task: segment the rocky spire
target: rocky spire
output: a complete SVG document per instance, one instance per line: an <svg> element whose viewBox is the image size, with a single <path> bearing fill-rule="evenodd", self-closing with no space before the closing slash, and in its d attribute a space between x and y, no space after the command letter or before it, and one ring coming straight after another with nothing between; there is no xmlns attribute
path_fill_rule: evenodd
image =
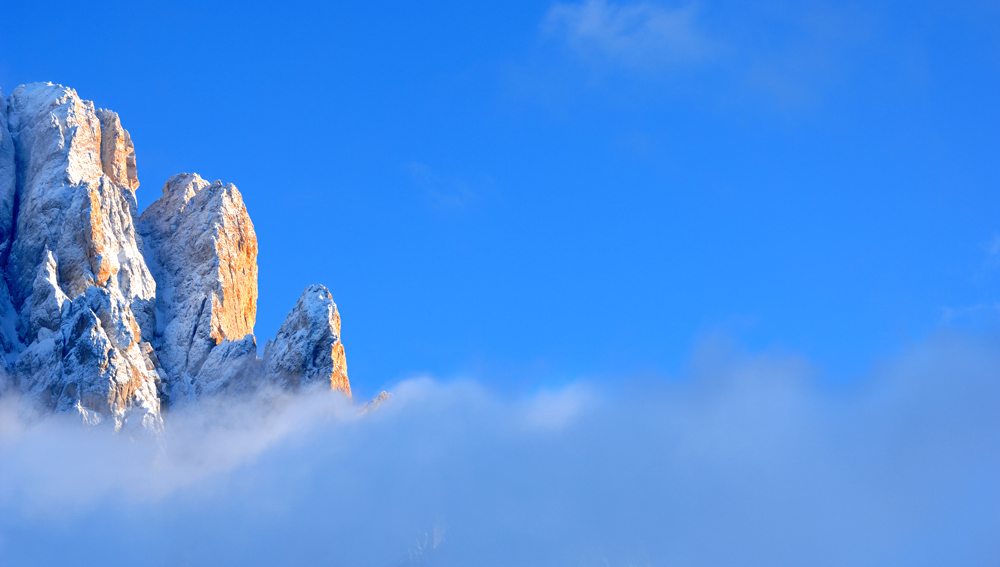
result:
<svg viewBox="0 0 1000 567"><path fill-rule="evenodd" d="M265 375L269 381L292 388L315 383L329 384L332 389L343 391L346 395L351 396L344 349L340 339L341 322L339 312L328 289L321 285L313 285L306 288L281 326L275 339L267 342L264 355Z"/></svg>
<svg viewBox="0 0 1000 567"><path fill-rule="evenodd" d="M168 180L163 189L163 195L143 212L139 224L145 246L147 263L154 271L157 283L159 332L156 343L159 358L169 377L171 399L176 402L195 393L193 383L214 347L225 341L237 341L252 334L256 313L257 287L257 243L255 231L238 189L233 184L209 183L196 174L178 174Z"/></svg>

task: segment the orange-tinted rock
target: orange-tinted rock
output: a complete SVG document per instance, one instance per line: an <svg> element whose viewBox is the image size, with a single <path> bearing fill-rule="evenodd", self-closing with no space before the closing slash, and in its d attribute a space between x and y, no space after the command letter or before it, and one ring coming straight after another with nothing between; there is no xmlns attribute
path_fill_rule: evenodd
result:
<svg viewBox="0 0 1000 567"><path fill-rule="evenodd" d="M137 177L135 150L128 131L122 128L118 114L106 109L98 109L97 113L101 126L101 163L103 172L117 185L128 188L133 192L140 186Z"/></svg>

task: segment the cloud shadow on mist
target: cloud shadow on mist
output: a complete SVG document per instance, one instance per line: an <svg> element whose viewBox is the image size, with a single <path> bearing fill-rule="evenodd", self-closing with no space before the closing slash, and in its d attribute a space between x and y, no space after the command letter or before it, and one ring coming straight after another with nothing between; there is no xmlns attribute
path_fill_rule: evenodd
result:
<svg viewBox="0 0 1000 567"><path fill-rule="evenodd" d="M163 441L133 441L82 428L58 416L24 426L5 408L0 423L0 553L5 565L136 563L151 565L929 565L994 565L1000 554L1000 474L1000 346L982 338L943 335L887 363L862 385L824 386L807 363L794 357L744 356L713 348L703 349L685 380L643 383L616 390L586 382L521 398L507 398L470 381L408 380L397 385L391 400L375 412L361 413L333 395L277 396L171 414Z"/></svg>

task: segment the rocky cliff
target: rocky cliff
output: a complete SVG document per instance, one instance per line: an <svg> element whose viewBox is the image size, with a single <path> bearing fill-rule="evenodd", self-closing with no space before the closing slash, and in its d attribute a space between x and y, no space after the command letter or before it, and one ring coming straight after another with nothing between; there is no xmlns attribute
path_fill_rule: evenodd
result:
<svg viewBox="0 0 1000 567"><path fill-rule="evenodd" d="M328 290L320 285L307 288L260 360L253 331L257 296L257 238L241 194L233 184L210 183L195 174L178 174L165 183L162 196L139 216L135 194L139 186L134 146L118 115L80 99L75 90L46 82L19 86L6 99L0 94L0 298L0 396L20 395L24 405L78 414L86 423L111 422L115 428L161 429L166 408L223 392L247 392L268 384L291 389L319 382L350 395L338 310Z"/></svg>

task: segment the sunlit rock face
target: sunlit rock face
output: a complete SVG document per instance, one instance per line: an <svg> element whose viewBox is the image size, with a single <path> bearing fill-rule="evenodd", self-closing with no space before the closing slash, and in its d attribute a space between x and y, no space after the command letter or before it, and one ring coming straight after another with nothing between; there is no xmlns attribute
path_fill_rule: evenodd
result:
<svg viewBox="0 0 1000 567"><path fill-rule="evenodd" d="M178 174L164 184L162 197L148 207L140 219L140 229L146 249L146 260L156 275L158 303L157 315L159 327L156 344L161 363L169 376L169 394L172 401L179 402L196 394L197 376L213 350L224 341L239 341L252 334L256 313L257 289L257 238L241 195L235 186L217 181L211 184L195 174Z"/></svg>
<svg viewBox="0 0 1000 567"><path fill-rule="evenodd" d="M134 147L128 131L122 128L118 113L105 109L98 109L97 114L101 124L101 157L102 169L117 185L131 189L134 193L138 188L139 184L136 173L136 163Z"/></svg>
<svg viewBox="0 0 1000 567"><path fill-rule="evenodd" d="M350 392L344 348L340 339L341 322L339 312L328 289L321 285L314 285L306 288L280 328L275 339L267 343L264 355L265 375L267 380L291 388L317 383L330 384L331 388L342 391L350 397Z"/></svg>
<svg viewBox="0 0 1000 567"><path fill-rule="evenodd" d="M19 86L7 99L0 95L0 308L0 396L19 395L26 406L76 413L87 423L110 423L116 428L158 431L163 425L162 411L175 403L254 390L264 382L291 388L319 381L350 395L337 309L328 290L321 286L308 287L266 352L265 360L258 359L254 327L257 295L257 239L240 192L232 184L210 183L195 174L179 174L166 181L162 197L138 217L135 192L139 186L134 146L118 115L79 98L75 90L48 82Z"/></svg>

